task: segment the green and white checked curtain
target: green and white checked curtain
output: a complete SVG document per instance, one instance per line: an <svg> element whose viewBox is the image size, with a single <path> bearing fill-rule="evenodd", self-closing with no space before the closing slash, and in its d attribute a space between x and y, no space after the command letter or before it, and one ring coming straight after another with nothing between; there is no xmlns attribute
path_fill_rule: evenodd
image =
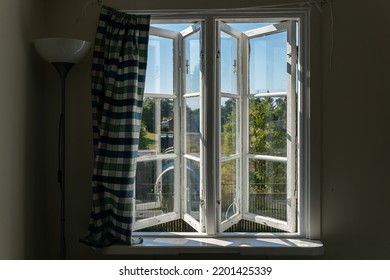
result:
<svg viewBox="0 0 390 280"><path fill-rule="evenodd" d="M124 242L130 245L140 243L143 239L132 239L132 228L134 207L136 160L138 148L143 100L147 56L150 16L144 15L131 15L103 6L101 12L97 28L92 65L92 98L94 147L95 163L92 182L93 204L89 229L90 233L82 242L94 247L104 247L118 241Z"/></svg>

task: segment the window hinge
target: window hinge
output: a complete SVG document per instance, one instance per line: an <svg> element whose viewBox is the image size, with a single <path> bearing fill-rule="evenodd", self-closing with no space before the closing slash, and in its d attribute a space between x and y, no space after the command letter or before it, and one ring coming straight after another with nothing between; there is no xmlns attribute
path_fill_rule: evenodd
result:
<svg viewBox="0 0 390 280"><path fill-rule="evenodd" d="M182 68L182 56L181 52L179 52L178 57L178 65L180 71Z"/></svg>
<svg viewBox="0 0 390 280"><path fill-rule="evenodd" d="M294 59L298 59L298 47L297 45L295 52L293 50L289 53L286 55L290 58L292 58L294 54Z"/></svg>
<svg viewBox="0 0 390 280"><path fill-rule="evenodd" d="M201 65L202 71L205 67L204 66L204 51L202 50L201 49L200 54Z"/></svg>

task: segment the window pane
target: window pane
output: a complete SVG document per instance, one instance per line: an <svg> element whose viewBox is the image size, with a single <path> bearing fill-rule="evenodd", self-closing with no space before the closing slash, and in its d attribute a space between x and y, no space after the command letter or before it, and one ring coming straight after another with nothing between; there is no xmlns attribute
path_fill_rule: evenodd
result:
<svg viewBox="0 0 390 280"><path fill-rule="evenodd" d="M286 221L286 200L287 196L286 193L287 189L286 178L287 178L286 171L287 164L283 162L275 162L253 159L249 159L249 212L281 220Z"/></svg>
<svg viewBox="0 0 390 280"><path fill-rule="evenodd" d="M174 62L173 55L173 39L165 38L151 35L149 36L148 53L146 74L145 87L145 93L164 94L173 94L173 66Z"/></svg>
<svg viewBox="0 0 390 280"><path fill-rule="evenodd" d="M200 97L192 97L190 98L186 98L186 127L185 131L186 135L186 148L185 150L187 154L191 154L200 157Z"/></svg>
<svg viewBox="0 0 390 280"><path fill-rule="evenodd" d="M287 56L286 58L287 50L287 32L280 33L254 38L250 40L250 74L249 78L250 82L250 94L273 92L287 92Z"/></svg>
<svg viewBox="0 0 390 280"><path fill-rule="evenodd" d="M249 153L253 154L257 154L277 156L286 157L287 155L287 141L286 143L287 135L286 125L287 117L287 97L278 97L270 98L266 98L258 98L250 99L249 104Z"/></svg>
<svg viewBox="0 0 390 280"><path fill-rule="evenodd" d="M161 134L160 142L161 148L161 153L164 154L173 153L174 151L174 100L172 99L161 99L161 122L160 126Z"/></svg>
<svg viewBox="0 0 390 280"><path fill-rule="evenodd" d="M222 156L226 156L236 154L237 136L237 103L236 99L232 98L221 98L221 152Z"/></svg>
<svg viewBox="0 0 390 280"><path fill-rule="evenodd" d="M185 70L185 93L200 93L200 31L197 32L185 38L185 66L184 64Z"/></svg>
<svg viewBox="0 0 390 280"><path fill-rule="evenodd" d="M165 160L160 160L139 162L137 163L136 180L136 220L139 220L156 216L171 212L173 212L174 206L174 159L167 159Z"/></svg>
<svg viewBox="0 0 390 280"><path fill-rule="evenodd" d="M221 164L221 220L222 222L228 219L234 215L238 213L239 209L237 188L238 172L239 172L238 168L238 159L234 159Z"/></svg>
<svg viewBox="0 0 390 280"><path fill-rule="evenodd" d="M139 156L147 155L171 153L173 152L174 142L174 99L165 99L145 98L144 100L143 107L140 136L139 149Z"/></svg>
<svg viewBox="0 0 390 280"><path fill-rule="evenodd" d="M194 218L199 221L200 219L200 166L199 162L193 161L194 160L185 159L185 169L187 197L187 213L191 215Z"/></svg>
<svg viewBox="0 0 390 280"><path fill-rule="evenodd" d="M222 31L221 32L221 65L220 63L221 69L220 68L221 76L221 80L220 82L221 92L228 93L238 93L237 85L238 63L237 54L237 50L238 40L234 37Z"/></svg>

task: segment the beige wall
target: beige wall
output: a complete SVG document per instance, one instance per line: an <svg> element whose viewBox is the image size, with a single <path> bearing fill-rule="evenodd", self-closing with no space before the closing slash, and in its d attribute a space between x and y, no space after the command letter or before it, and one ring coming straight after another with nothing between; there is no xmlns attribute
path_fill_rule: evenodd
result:
<svg viewBox="0 0 390 280"><path fill-rule="evenodd" d="M319 138L321 143L317 153L321 154L322 238L325 245L325 258L331 259L354 258L390 258L390 245L388 216L390 212L390 183L388 158L390 158L388 141L390 114L387 108L389 87L385 82L389 73L390 58L385 42L390 25L385 12L390 10L389 1L372 0L369 5L360 1L346 0L342 1L334 0L334 48L331 71L329 65L331 45L329 6L324 7L324 12L322 16L313 8L312 51L318 55L313 57L312 76L313 102L317 103L319 109L311 114L321 125L315 137ZM90 182L93 163L92 151L90 89L90 56L72 70L68 77L67 100L67 230L68 256L75 259L90 258L106 258L83 246L77 240L87 232L91 199ZM59 83L55 71L46 65L46 123L46 166L47 208L52 210L47 211L47 258L58 258L59 217L58 208L58 195L56 179L56 136L59 95L51 93L58 91ZM98 7L90 7L85 18L77 20L86 1L72 0L67 1L54 0L46 1L47 17L46 34L52 36L64 36L93 40L98 16ZM223 8L252 6L276 1L178 1L142 1L104 0L105 4L118 9L210 8ZM18 138L27 132L21 129L16 131L11 139ZM8 180L23 180L13 175ZM24 126L26 121L19 120ZM15 96L13 102L19 102Z"/></svg>
<svg viewBox="0 0 390 280"><path fill-rule="evenodd" d="M43 0L1 0L0 6L0 131L0 259L13 259L36 258L41 256L45 224L44 206L45 186L43 182L43 162L44 128L42 111L44 107L43 91L40 82L42 78L39 74L39 63L31 46L31 40L40 35L43 30Z"/></svg>

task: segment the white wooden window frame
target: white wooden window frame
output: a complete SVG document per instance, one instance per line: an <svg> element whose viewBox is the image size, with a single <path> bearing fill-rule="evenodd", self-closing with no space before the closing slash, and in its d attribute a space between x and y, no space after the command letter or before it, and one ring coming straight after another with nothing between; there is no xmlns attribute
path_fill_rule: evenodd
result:
<svg viewBox="0 0 390 280"><path fill-rule="evenodd" d="M191 161L199 163L200 167L203 160L202 154L203 146L202 140L200 143L200 153L198 157L187 153L187 143L186 138L187 130L186 123L187 125L186 102L188 98L200 97L200 133L203 129L202 119L203 111L202 103L203 99L202 77L200 76L199 86L200 84L199 92L194 93L192 92L188 93L184 92L186 85L186 59L187 61L186 52L186 47L185 40L191 36L199 32L200 36L200 42L199 49L202 50L201 42L203 41L201 37L202 35L202 23L196 20L191 26L180 32L180 41L181 51L180 55L181 69L181 81L182 93L181 110L182 130L180 139L182 144L182 159L181 167L182 181L181 187L182 197L182 204L181 206L182 210L181 214L183 220L198 232L204 232L205 207L203 203L199 204L199 220L196 219L188 212L187 197L192 195L189 191L187 180L187 161ZM204 186L202 172L200 172L199 184L200 182L199 191L200 195L199 200L203 201L204 197ZM199 61L201 67L201 61Z"/></svg>
<svg viewBox="0 0 390 280"><path fill-rule="evenodd" d="M219 176L218 174L219 181L218 185L217 198L218 215L217 216L217 232L221 233L239 222L243 218L242 209L243 202L242 191L243 187L241 178L242 166L242 152L241 148L242 144L241 137L242 133L241 118L242 107L241 105L243 86L244 88L242 66L243 54L241 53L243 49L242 42L243 42L242 33L232 28L221 20L216 21L217 48L216 65L216 80L219 81L216 85L216 91L218 98L217 112L219 121L217 125L219 138L218 147L222 148L221 137L221 102L222 98L228 98L235 99L237 103L236 108L236 149L235 154L224 156L220 150L219 165ZM222 52L221 31L231 36L237 40L237 47L236 60L237 89L236 93L223 92L221 88L221 70ZM221 219L222 193L221 178L222 180L221 168L223 163L228 162L233 160L236 160L236 189L235 189L237 201L232 203L237 203L236 208L239 211L227 219L223 220Z"/></svg>
<svg viewBox="0 0 390 280"><path fill-rule="evenodd" d="M296 115L296 75L297 57L295 22L290 20L267 26L258 28L244 32L246 47L249 50L249 41L252 39L276 34L282 32L287 32L286 58L290 72L287 71L287 92L276 92L253 94L249 92L249 85L243 85L247 91L243 95L243 112L249 112L249 100L254 98L265 97L287 97L287 157L281 157L262 154L253 154L249 153L249 144L248 133L249 125L248 114L243 115L243 135L244 139L243 148L243 162L244 170L249 171L249 167L248 163L249 159L256 159L274 162L283 162L287 163L286 172L287 170L287 207L287 221L283 221L273 218L255 214L249 212L249 182L247 182L248 175L246 173L244 187L243 203L244 219L269 226L278 229L289 232L296 232L296 215L297 211L296 196L297 192L296 177L296 156L297 148L296 144L297 132L296 128L297 124ZM245 62L249 64L249 57L246 57ZM248 64L244 66L248 69Z"/></svg>
<svg viewBox="0 0 390 280"><path fill-rule="evenodd" d="M320 239L320 222L319 157L318 149L319 145L317 138L319 124L311 121L311 114L318 106L311 101L310 82L310 51L309 47L310 21L310 9L303 7L299 8L267 9L254 9L250 12L211 11L185 14L186 11L165 12L138 11L144 13L152 14L152 19L171 19L180 22L198 19L204 20L206 33L208 29L216 30L216 19L227 18L256 18L276 23L280 20L297 20L299 24L299 36L298 64L299 80L297 86L299 93L297 103L297 144L300 148L297 152L297 183L299 187L296 193L298 198L297 211L297 221L296 230L292 233L274 233L270 234L264 233L247 234L247 236L295 236L313 239ZM204 148L201 156L205 162L202 168L203 177L201 182L207 185L217 185L219 178L218 170L219 162L217 154L219 148L215 141L219 139L217 136L219 132L212 124L208 124L207 120L216 118L215 106L218 102L217 96L210 94L217 90L216 79L216 66L207 63L207 61L214 60L213 56L216 52L217 39L209 36L203 42L205 49L205 57L203 63L203 81L205 88L202 104L204 105L203 119L202 123L204 124L203 139L208 144ZM217 188L205 188L207 199L205 206L209 210L204 222L207 228L206 234L218 234L216 203L217 205ZM269 159L261 155L254 155L254 157ZM286 225L287 230L295 227L290 225ZM225 233L226 236L231 236L235 233ZM282 162L285 158L274 159ZM282 97L285 93L278 93Z"/></svg>
<svg viewBox="0 0 390 280"><path fill-rule="evenodd" d="M135 212L136 220L133 226L134 231L148 227L172 221L180 218L180 196L181 191L179 186L179 182L181 177L179 170L180 170L180 144L177 140L180 136L180 119L178 116L180 112L179 82L179 44L180 34L178 33L167 30L154 27L150 27L150 35L157 36L163 38L171 39L173 43L173 93L154 93L144 92L144 98L150 98L156 101L155 111L156 149L156 154L137 157L137 163L156 160L157 164L157 180L162 179L160 175L162 174L161 165L163 159L174 159L174 204L173 211L171 212L160 215L155 215L157 212L153 209L161 207L161 200L156 200L155 202L137 203L135 206ZM161 123L159 118L161 110L160 103L162 99L174 99L174 140L174 154L161 154L160 139ZM146 218L140 219L136 219L142 217L146 214Z"/></svg>

